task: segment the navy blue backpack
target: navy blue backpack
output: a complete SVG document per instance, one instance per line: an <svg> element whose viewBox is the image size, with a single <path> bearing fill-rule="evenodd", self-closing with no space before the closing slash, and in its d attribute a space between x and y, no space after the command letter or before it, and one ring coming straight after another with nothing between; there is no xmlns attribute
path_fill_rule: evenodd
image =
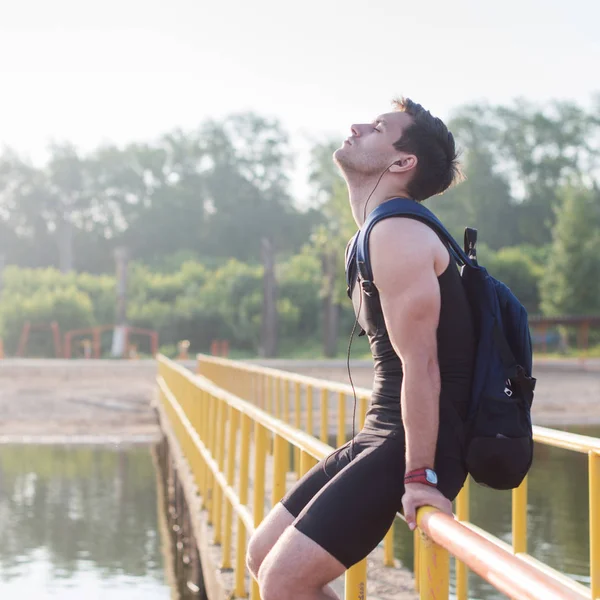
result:
<svg viewBox="0 0 600 600"><path fill-rule="evenodd" d="M352 285L351 273L357 269L362 290L369 295L376 294L368 251L369 235L374 225L382 219L400 216L416 219L430 226L445 243L461 270L461 279L472 309L477 343L474 373L468 415L466 425L465 463L470 474L479 484L498 489L511 489L519 486L530 469L533 458L533 444L531 410L536 380L532 376L532 347L526 310L507 286L494 278L477 262L476 253L477 231L468 227L465 231L465 247L464 251L432 212L413 200L398 198L387 201L372 211L361 229L350 242L346 257L347 284Z"/></svg>

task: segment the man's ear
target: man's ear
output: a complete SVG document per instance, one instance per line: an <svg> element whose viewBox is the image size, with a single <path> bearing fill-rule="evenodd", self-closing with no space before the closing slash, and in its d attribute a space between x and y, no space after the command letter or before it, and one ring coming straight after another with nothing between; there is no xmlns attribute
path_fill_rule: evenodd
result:
<svg viewBox="0 0 600 600"><path fill-rule="evenodd" d="M406 155L398 160L392 165L390 166L389 171L393 173L405 173L415 168L417 164L417 157L414 155Z"/></svg>

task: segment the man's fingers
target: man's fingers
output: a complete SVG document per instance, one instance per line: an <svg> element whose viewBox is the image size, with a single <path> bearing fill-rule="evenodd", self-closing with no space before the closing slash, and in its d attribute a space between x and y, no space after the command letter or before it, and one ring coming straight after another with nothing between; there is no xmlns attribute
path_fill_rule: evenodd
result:
<svg viewBox="0 0 600 600"><path fill-rule="evenodd" d="M407 524L411 531L415 529L416 525L415 514L415 508L414 503L409 500L403 502L404 508L404 514Z"/></svg>

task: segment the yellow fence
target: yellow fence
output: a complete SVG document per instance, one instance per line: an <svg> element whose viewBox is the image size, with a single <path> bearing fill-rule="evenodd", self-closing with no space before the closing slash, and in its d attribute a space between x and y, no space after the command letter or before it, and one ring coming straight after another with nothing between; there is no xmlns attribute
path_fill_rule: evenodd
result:
<svg viewBox="0 0 600 600"><path fill-rule="evenodd" d="M220 387L246 400L280 420L313 436L318 436L325 444L335 435L335 446L346 443L351 426L353 391L351 386L248 363L202 355L198 355L198 374L203 375ZM579 598L600 599L600 439L534 426L534 436L536 443L588 454L589 472L590 571L591 589L578 583L527 554L527 479L512 494L512 547L469 522L470 487L468 480L456 501L456 517L465 527L504 551L509 552L521 562L530 566L537 572L570 590ZM456 594L458 600L466 600L468 596L468 571L465 562L456 561ZM367 388L356 388L358 403L358 428L363 427L370 393ZM393 565L393 530L384 538L384 560L387 567ZM415 575L418 586L419 582L419 535L415 534ZM301 461L295 460L297 467ZM301 451L296 447L297 454Z"/></svg>

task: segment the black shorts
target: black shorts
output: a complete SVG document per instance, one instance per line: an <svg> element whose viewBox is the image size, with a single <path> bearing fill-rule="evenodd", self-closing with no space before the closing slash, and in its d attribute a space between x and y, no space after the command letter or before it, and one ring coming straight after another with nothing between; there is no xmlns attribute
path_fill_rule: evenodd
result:
<svg viewBox="0 0 600 600"><path fill-rule="evenodd" d="M404 431L400 430L397 434L384 436L362 430L354 439L354 449L350 441L320 462L295 484L282 500L283 506L295 517L294 526L327 551L348 568L366 557L381 541L393 523L396 513L402 511L401 500L404 493L405 453ZM462 445L451 430L445 435L441 433L438 442L435 468L439 479L438 488L448 498L453 500L461 489L467 475L463 462Z"/></svg>

